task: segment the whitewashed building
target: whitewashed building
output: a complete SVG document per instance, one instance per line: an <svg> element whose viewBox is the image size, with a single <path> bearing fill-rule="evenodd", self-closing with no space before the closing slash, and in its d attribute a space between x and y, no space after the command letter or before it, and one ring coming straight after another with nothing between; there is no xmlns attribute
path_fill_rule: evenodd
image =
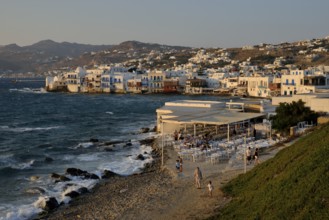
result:
<svg viewBox="0 0 329 220"><path fill-rule="evenodd" d="M328 89L329 87L329 75L322 72L317 72L313 73L312 71L308 70L293 70L288 74L282 75L281 84L281 95L285 96L290 95L297 94L312 93L316 92L316 90L324 89Z"/></svg>
<svg viewBox="0 0 329 220"><path fill-rule="evenodd" d="M77 93L82 91L82 85L87 74L86 70L81 67L77 67L77 68L75 71L66 73L65 76L67 88L68 91L73 93Z"/></svg>

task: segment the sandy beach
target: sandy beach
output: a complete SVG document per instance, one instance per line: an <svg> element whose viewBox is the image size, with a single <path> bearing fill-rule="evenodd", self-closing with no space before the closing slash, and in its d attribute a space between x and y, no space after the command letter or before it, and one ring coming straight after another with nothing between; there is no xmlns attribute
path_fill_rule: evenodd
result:
<svg viewBox="0 0 329 220"><path fill-rule="evenodd" d="M231 199L224 196L221 190L221 186L238 175L244 172L244 169L227 169L227 161L219 164L214 164L203 162L184 161L183 172L178 174L175 169L175 161L177 158L177 154L172 147L166 147L165 154L165 166L161 168L161 157L157 156L153 165L147 168L141 174L124 177L114 177L108 180L103 180L92 192L79 197L75 199L68 205L62 206L48 216L41 219L203 219L211 216L219 211ZM203 175L202 185L201 189L197 189L194 184L193 171L198 166L202 169ZM280 147L274 147L267 149L260 154L260 160L263 161L274 156L284 145ZM210 179L213 183L214 187L213 197L209 197L206 185ZM248 165L247 170L251 169L256 165Z"/></svg>

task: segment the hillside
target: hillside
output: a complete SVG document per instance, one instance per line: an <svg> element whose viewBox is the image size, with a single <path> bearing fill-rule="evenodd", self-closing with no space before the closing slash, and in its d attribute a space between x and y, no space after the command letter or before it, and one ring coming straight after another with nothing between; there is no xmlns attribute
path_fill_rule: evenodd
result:
<svg viewBox="0 0 329 220"><path fill-rule="evenodd" d="M64 42L60 43L49 40L44 40L29 46L21 47L15 44L0 46L0 74L6 74L34 72L40 76L52 74L51 71L74 69L78 66L83 66L90 67L101 64L113 64L118 63L127 67L136 67L140 66L145 69L169 69L184 64L190 64L192 58L192 65L196 66L200 71L209 68L216 68L226 67L230 69L237 70L246 65L258 66L260 70L265 69L269 70L287 68L285 65L292 65L296 68L304 69L321 65L329 66L329 37L325 38L308 40L289 43L283 43L275 45L271 44L263 44L238 48L194 48L177 46L173 46L151 43L146 43L135 41L126 41L116 45L93 45L72 43Z"/></svg>
<svg viewBox="0 0 329 220"><path fill-rule="evenodd" d="M39 42L32 45L26 46L21 47L16 44L11 44L4 46L0 46L0 72L28 72L30 71L40 73L58 67L57 63L58 64L62 64L79 57L84 53L89 53L93 51L97 51L111 48L113 45L91 45L74 43L64 42L60 43L50 40L44 40Z"/></svg>
<svg viewBox="0 0 329 220"><path fill-rule="evenodd" d="M169 58L171 54L177 54L177 60L181 63L185 63L191 56L187 53L182 53L182 51L189 50L191 48L186 47L162 45L160 44L145 43L136 41L126 41L116 45L90 45L64 42L60 43L50 40L44 40L32 45L21 47L16 44L12 44L4 46L0 46L0 73L23 72L34 72L40 74L47 71L64 68L75 68L78 66L93 66L94 64L115 63L130 61L127 65L138 65L140 61L149 56L152 51L154 51L154 56L158 56L159 52L166 55L153 66L162 67L165 63L168 67L171 66ZM150 65L144 67L152 67Z"/></svg>
<svg viewBox="0 0 329 220"><path fill-rule="evenodd" d="M313 133L305 136L289 147L282 150L273 158L256 167L246 174L240 176L227 184L223 189L227 196L233 197L231 202L216 216L209 219L329 219L329 162L328 158L329 152L329 124L316 129Z"/></svg>

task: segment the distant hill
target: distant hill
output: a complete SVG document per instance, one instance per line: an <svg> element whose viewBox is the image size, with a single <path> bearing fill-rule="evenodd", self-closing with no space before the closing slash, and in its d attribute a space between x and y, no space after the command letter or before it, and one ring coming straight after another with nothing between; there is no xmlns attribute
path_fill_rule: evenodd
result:
<svg viewBox="0 0 329 220"><path fill-rule="evenodd" d="M29 46L23 47L24 52L25 51L38 52L43 52L46 54L53 56L66 56L75 57L79 56L83 53L86 52L97 51L111 48L113 46L111 45L94 45L82 44L65 42L59 43L56 42L51 40L44 40Z"/></svg>
<svg viewBox="0 0 329 220"><path fill-rule="evenodd" d="M16 44L11 44L0 47L0 73L5 71L22 72L40 72L45 71L56 66L55 64L63 60L72 59L79 57L82 53L89 53L93 51L96 51L108 49L112 47L112 45L93 45L83 44L64 42L60 43L50 40L44 40L39 42L32 45L26 46L21 47Z"/></svg>
<svg viewBox="0 0 329 220"><path fill-rule="evenodd" d="M166 50L170 49L179 50L190 49L190 47L174 46L163 45L159 44L151 43L145 43L137 41L127 41L123 42L118 45L113 46L112 49L113 50L157 50L161 51L162 50Z"/></svg>
<svg viewBox="0 0 329 220"><path fill-rule="evenodd" d="M125 62L129 60L137 60L131 64L134 65L138 65L139 61L136 61L145 58L153 51L164 53L176 53L174 54L180 53L183 51L188 51L192 49L188 47L173 46L149 43L145 43L136 41L126 41L119 44L120 45L115 45L106 51L101 51L95 54L83 54L80 58L75 60L75 63L79 65L90 65L104 63L118 63ZM165 55L161 61L161 65L163 61L167 62L169 57ZM187 55L188 57L183 60L183 62L187 62L187 58L190 58L191 56L188 52ZM152 68L159 67L155 64L151 66L143 66ZM146 61L141 61L144 63Z"/></svg>
<svg viewBox="0 0 329 220"><path fill-rule="evenodd" d="M153 50L164 52L169 51L180 51L191 48L176 46L171 46L156 44L144 43L136 41L127 41L117 45L93 45L83 44L64 42L60 43L50 40L44 40L32 45L21 47L15 44L0 46L0 74L9 70L13 72L26 72L30 71L38 73L63 67L68 67L85 66L103 63L109 63L124 62L132 57L138 59L145 57L149 53Z"/></svg>
<svg viewBox="0 0 329 220"><path fill-rule="evenodd" d="M282 150L273 158L264 162L245 174L241 175L227 184L223 189L224 193L233 197L231 202L227 206L220 210L220 214L209 219L329 219L329 162L328 158L329 152L329 124L318 127L314 132L305 136L289 147Z"/></svg>
<svg viewBox="0 0 329 220"><path fill-rule="evenodd" d="M79 56L83 53L86 52L97 51L110 48L113 46L111 45L93 45L83 44L64 42L60 43L50 40L43 40L32 45L26 46L21 47L16 44L11 44L0 47L0 54L5 52L8 53L14 53L12 54L19 53L32 53L30 54L36 53L44 55L53 56L66 56L75 57Z"/></svg>
<svg viewBox="0 0 329 220"><path fill-rule="evenodd" d="M74 69L78 66L85 66L90 67L94 65L120 63L129 67L141 65L145 69L170 69L175 66L182 64L186 64L190 58L194 56L200 48L195 48L165 45L153 43L145 43L137 41L126 41L116 45L93 45L64 42L60 43L50 40L44 40L32 45L21 47L15 44L0 46L0 74L7 73L20 73L33 72L39 74L44 74L51 70L64 69ZM306 41L287 43L283 43L276 45L266 44L256 45L245 48L228 48L223 50L220 48L203 48L209 57L201 62L195 63L200 70L208 68L212 68L216 69L231 64L230 68L237 69L242 62L248 61L250 65L258 65L261 70L263 66L269 64L273 66L274 61L281 62L279 68L285 68L284 65L290 64L302 69L309 67L321 65L329 65L329 38L307 40ZM222 57L223 51L227 52L230 60L226 61L227 59L211 62L207 59Z"/></svg>

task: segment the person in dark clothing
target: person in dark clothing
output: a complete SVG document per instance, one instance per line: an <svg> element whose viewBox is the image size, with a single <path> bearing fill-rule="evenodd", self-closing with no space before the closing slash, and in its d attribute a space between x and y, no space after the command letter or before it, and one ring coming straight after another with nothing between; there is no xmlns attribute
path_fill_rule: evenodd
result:
<svg viewBox="0 0 329 220"><path fill-rule="evenodd" d="M257 165L260 163L259 158L259 152L258 148L256 148L254 154L254 164Z"/></svg>

